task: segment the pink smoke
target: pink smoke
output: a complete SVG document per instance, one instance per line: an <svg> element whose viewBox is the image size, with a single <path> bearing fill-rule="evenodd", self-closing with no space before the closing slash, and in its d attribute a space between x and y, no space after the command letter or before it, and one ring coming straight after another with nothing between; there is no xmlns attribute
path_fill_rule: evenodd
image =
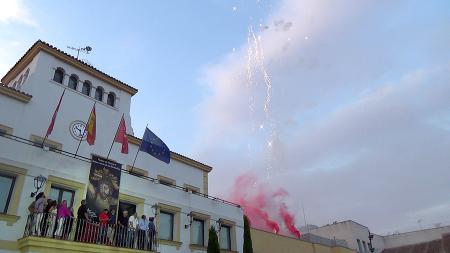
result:
<svg viewBox="0 0 450 253"><path fill-rule="evenodd" d="M289 213L287 207L285 203L282 203L279 210L280 215L283 219L285 224L289 231L297 237L299 238L301 235L300 231L295 227L295 224L293 215Z"/></svg>
<svg viewBox="0 0 450 253"><path fill-rule="evenodd" d="M238 176L235 180L229 200L242 206L245 214L249 219L253 228L260 229L275 233L280 233L280 223L284 222L285 226L288 230L286 232L300 238L300 232L295 228L294 217L288 210L287 206L283 201L289 194L285 189L279 188L274 191L267 186L262 184L259 184L258 179L255 175L248 173ZM279 210L278 214L275 210Z"/></svg>

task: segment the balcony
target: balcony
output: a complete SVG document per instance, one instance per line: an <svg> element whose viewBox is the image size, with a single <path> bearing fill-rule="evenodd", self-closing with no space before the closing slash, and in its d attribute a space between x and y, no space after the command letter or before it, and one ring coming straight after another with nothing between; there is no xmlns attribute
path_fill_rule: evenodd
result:
<svg viewBox="0 0 450 253"><path fill-rule="evenodd" d="M18 242L21 252L55 252L59 251L68 252L90 252L94 253L107 252L157 252L158 246L158 240L156 233L137 229L130 228L119 225L102 224L98 222L78 219L71 217L62 218L57 218L56 215L41 213L28 215L23 237Z"/></svg>

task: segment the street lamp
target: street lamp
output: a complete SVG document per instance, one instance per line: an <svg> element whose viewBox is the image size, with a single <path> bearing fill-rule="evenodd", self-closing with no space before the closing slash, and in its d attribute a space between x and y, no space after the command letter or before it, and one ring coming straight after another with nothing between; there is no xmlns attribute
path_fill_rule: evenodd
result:
<svg viewBox="0 0 450 253"><path fill-rule="evenodd" d="M36 190L36 191L31 193L31 197L34 197L37 193L43 186L47 179L44 176L40 175L34 178L34 186Z"/></svg>
<svg viewBox="0 0 450 253"><path fill-rule="evenodd" d="M369 232L369 238L368 236L369 242L369 248L370 252L374 253L373 252L376 250L373 248L372 242L372 238L373 240L374 235L370 233L370 230Z"/></svg>

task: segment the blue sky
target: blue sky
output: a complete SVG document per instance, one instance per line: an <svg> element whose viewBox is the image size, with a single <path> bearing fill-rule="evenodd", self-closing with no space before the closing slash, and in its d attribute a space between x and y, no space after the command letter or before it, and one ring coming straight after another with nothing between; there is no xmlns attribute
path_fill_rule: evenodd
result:
<svg viewBox="0 0 450 253"><path fill-rule="evenodd" d="M19 1L19 8L26 9L31 23L21 21L22 16L15 17L0 23L0 41L14 49L3 52L1 70L2 74L39 38L69 53L74 53L67 46L82 46L89 45L94 48L92 54L81 56L103 71L139 89L139 93L133 98L132 105L133 126L137 135L141 135L147 123L156 132L175 150L181 153L190 153L198 120L196 106L206 93L198 79L203 67L220 59L220 57L238 47L246 40L247 30L247 23L264 18L270 8L269 3L259 4L249 1L144 1L131 4L124 4L120 2L100 1L82 1L75 3L68 1L56 4L52 1Z"/></svg>
<svg viewBox="0 0 450 253"><path fill-rule="evenodd" d="M436 223L449 224L450 203L448 199L450 171L450 99L450 2L443 0L422 1L294 0L272 1L260 0L242 1L138 1L130 3L107 1L61 2L57 5L52 1L1 1L0 15L0 73L5 73L38 38L65 50L66 46L93 46L93 53L85 56L94 66L140 90L132 101L132 124L136 135L141 135L146 124L174 150L212 165L214 169L210 176L210 192L227 198L236 176L248 173L258 175L261 186L268 189L285 188L291 195L284 200L292 212L298 214L304 206L310 223L320 225L339 220L353 219L381 234L418 229L417 220L422 219L422 226L429 227ZM304 223L302 215L296 215L297 224ZM255 34L248 33L251 26Z"/></svg>

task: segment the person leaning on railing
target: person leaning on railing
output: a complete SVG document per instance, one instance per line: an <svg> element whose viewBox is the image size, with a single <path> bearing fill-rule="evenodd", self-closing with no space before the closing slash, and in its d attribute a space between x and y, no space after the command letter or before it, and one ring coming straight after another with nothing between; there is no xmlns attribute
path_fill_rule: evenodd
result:
<svg viewBox="0 0 450 253"><path fill-rule="evenodd" d="M148 240L147 235L149 227L149 222L146 217L145 215L142 215L138 225L138 233L137 235L138 239L137 245L138 243L138 249L142 250L145 249L146 245L148 244Z"/></svg>
<svg viewBox="0 0 450 253"><path fill-rule="evenodd" d="M99 216L99 225L100 227L99 232L99 236L97 239L97 243L104 244L107 240L107 228L109 217L109 213L108 209L104 209L102 213Z"/></svg>
<svg viewBox="0 0 450 253"><path fill-rule="evenodd" d="M67 206L67 201L65 200L63 200L58 209L57 214L57 227L55 233L55 237L59 239L63 238L65 228L68 226L71 213L70 209Z"/></svg>
<svg viewBox="0 0 450 253"><path fill-rule="evenodd" d="M118 219L118 225L116 231L116 245L120 247L125 247L126 245L127 239L127 235L128 221L129 219L127 210L124 210Z"/></svg>
<svg viewBox="0 0 450 253"><path fill-rule="evenodd" d="M153 249L152 247L154 244L155 243L154 240L156 236L157 232L156 233L156 228L154 222L154 217L149 217L148 230L148 249L152 250Z"/></svg>
<svg viewBox="0 0 450 253"><path fill-rule="evenodd" d="M37 235L37 236L41 235L42 227L43 224L44 210L47 204L47 200L43 192L41 192L36 196L36 200L34 206L34 212L35 216L33 230L33 235Z"/></svg>
<svg viewBox="0 0 450 253"><path fill-rule="evenodd" d="M109 214L108 225L107 235L109 242L110 245L114 245L115 244L114 242L116 226L116 219L115 210L111 210Z"/></svg>
<svg viewBox="0 0 450 253"><path fill-rule="evenodd" d="M81 205L78 209L77 214L77 222L76 226L75 239L76 241L80 241L84 238L82 238L82 233L83 233L85 229L86 223L90 221L90 219L87 208L85 199L81 201Z"/></svg>
<svg viewBox="0 0 450 253"><path fill-rule="evenodd" d="M135 213L131 216L130 217L128 221L128 234L127 247L131 248L135 248L135 244L136 240L135 236L138 224L138 217L136 212L133 212Z"/></svg>

